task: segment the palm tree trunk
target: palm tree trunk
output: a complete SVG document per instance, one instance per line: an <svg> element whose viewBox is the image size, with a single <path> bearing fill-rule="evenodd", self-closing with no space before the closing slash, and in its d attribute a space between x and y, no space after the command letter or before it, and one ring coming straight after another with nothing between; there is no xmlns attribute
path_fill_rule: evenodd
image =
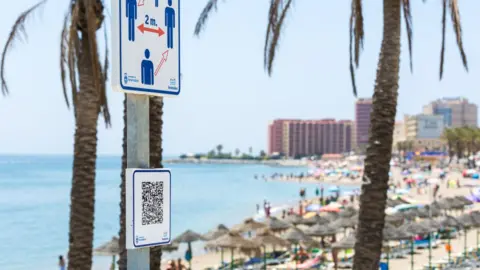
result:
<svg viewBox="0 0 480 270"><path fill-rule="evenodd" d="M100 75L92 73L92 59L91 54L97 52L91 52L89 44L89 38L96 38L83 33L81 38L78 65L80 89L77 95L76 116L76 128L74 138L74 154L72 184L71 194L69 240L68 263L68 269L77 270L90 270L92 265L92 258L94 222L95 187L97 140L97 123L100 111L99 92L96 88L94 77Z"/></svg>
<svg viewBox="0 0 480 270"><path fill-rule="evenodd" d="M127 262L126 239L126 201L125 203L126 195L126 184L125 173L127 166L127 118L126 105L127 97L128 96L124 95L123 108L123 118L124 126L123 131L122 148L121 181L120 188L121 192L120 205L120 220L119 243L119 247L120 251L118 263L119 270L127 270Z"/></svg>
<svg viewBox="0 0 480 270"><path fill-rule="evenodd" d="M149 132L150 140L150 167L155 168L162 168L162 127L163 123L162 119L163 113L163 98L161 97L152 96L149 100L149 122L150 134ZM157 246L150 249L150 270L160 270L162 251L161 246Z"/></svg>
<svg viewBox="0 0 480 270"><path fill-rule="evenodd" d="M357 231L353 270L369 270L378 269L382 247L385 210L387 195L392 143L397 104L399 74L401 19L401 0L384 0L383 21L383 38L379 60L373 98L371 125L365 165L364 179L367 178L371 183L362 185L362 193L360 197L359 225Z"/></svg>

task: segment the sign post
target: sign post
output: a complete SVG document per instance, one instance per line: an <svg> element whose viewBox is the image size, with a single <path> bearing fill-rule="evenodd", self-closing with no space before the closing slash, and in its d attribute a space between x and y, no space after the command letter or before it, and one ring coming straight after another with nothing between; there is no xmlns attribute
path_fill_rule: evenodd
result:
<svg viewBox="0 0 480 270"><path fill-rule="evenodd" d="M113 90L127 93L127 168L136 168L145 169L149 168L149 95L168 96L178 96L181 88L180 73L180 0L112 0L112 86ZM137 180L133 178L139 170L128 169L126 175L127 181L126 212L127 236L127 269L132 270L149 270L149 246L168 244L170 240L170 170L151 170L161 173L153 173L145 179L138 180L147 188L135 188ZM135 200L142 197L142 191L154 189L149 187L158 187L162 184L162 193L149 192L152 200L158 208L143 202L135 204ZM152 223L143 221L140 216L140 225L136 226L136 215L148 210L148 215L153 215L156 222ZM151 232L158 230L158 235L152 235ZM162 213L158 212L161 208Z"/></svg>
<svg viewBox="0 0 480 270"><path fill-rule="evenodd" d="M149 97L145 95L139 95L127 94L127 168L149 168ZM150 265L149 248L144 248L142 249L127 249L127 269L130 270L136 269L141 270L150 270ZM130 203L127 194L126 199L127 217L126 226L127 233L126 237L128 240L128 226L130 225L129 218L129 213ZM125 177L130 177L126 172Z"/></svg>

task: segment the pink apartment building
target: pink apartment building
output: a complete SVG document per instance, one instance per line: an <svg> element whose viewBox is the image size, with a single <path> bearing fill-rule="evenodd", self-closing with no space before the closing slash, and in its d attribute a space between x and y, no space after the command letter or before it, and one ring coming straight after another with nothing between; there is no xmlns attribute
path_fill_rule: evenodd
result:
<svg viewBox="0 0 480 270"><path fill-rule="evenodd" d="M319 154L342 153L352 151L352 129L353 121L347 120L337 121L333 119L311 120L281 119L276 119L268 126L268 150L269 154L280 153L290 157L312 155Z"/></svg>

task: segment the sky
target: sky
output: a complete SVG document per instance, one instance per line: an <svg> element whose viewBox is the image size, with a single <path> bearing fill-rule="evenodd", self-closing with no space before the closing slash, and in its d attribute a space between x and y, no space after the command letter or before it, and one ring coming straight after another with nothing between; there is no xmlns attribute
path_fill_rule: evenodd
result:
<svg viewBox="0 0 480 270"><path fill-rule="evenodd" d="M269 1L248 0L238 1L219 1L218 11L211 16L204 34L199 38L193 36L194 25L207 0L182 0L181 7L182 92L178 97L165 99L163 139L164 155L175 155L188 152L207 152L221 143L227 152L238 148L246 153L251 146L254 153L267 148L267 124L276 118L320 119L324 118L353 119L355 98L352 94L348 65L348 28L350 1L296 1L291 13L287 20L277 55L272 76L268 76L263 69L263 49ZM74 121L73 112L66 107L62 92L59 67L59 45L62 20L69 1L50 1L27 24L28 39L18 43L7 58L5 68L11 94L5 97L0 96L0 154L71 154L73 150ZM447 28L446 63L444 79L439 81L438 76L441 39L441 0L424 2L412 1L414 36L413 44L414 72L410 72L408 64L408 51L405 32L403 27L400 84L397 118L401 119L404 114L420 113L422 105L441 97L463 96L480 105L478 82L480 74L480 38L478 34L480 1L463 1L459 2L462 19L464 44L469 63L469 73L465 72L462 66L451 24ZM373 88L382 34L382 2L378 1L364 1L365 42L357 77L359 97L371 97ZM99 121L98 154L121 154L123 95L108 88L108 95L113 124L111 128L106 129L103 121ZM10 30L18 14L38 1L32 0L10 1L0 20L0 45L5 44ZM111 16L110 1L107 1L106 24L109 34Z"/></svg>

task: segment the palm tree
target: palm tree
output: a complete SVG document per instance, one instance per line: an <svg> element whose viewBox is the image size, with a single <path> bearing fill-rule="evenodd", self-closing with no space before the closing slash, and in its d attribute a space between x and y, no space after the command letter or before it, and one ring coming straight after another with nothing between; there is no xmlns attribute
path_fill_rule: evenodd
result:
<svg viewBox="0 0 480 270"><path fill-rule="evenodd" d="M442 135L442 139L446 144L448 149L449 159L449 164L450 164L452 159L455 154L455 147L454 149L455 142L457 139L456 133L455 133L454 129L448 128L446 128L443 133Z"/></svg>
<svg viewBox="0 0 480 270"><path fill-rule="evenodd" d="M220 144L216 146L218 156L219 155L220 156L222 152L223 146L224 145Z"/></svg>
<svg viewBox="0 0 480 270"><path fill-rule="evenodd" d="M100 0L72 0L64 19L63 28L61 29L60 52L60 68L64 95L68 107L72 103L76 125L74 139L74 153L70 213L70 224L68 262L68 269L91 269L92 263L92 247L94 223L95 183L95 178L97 147L97 121L101 112L107 126L110 126L110 115L108 110L105 87L108 65L108 48L105 54L105 63L101 65L99 57L96 31L104 24L104 3ZM3 94L9 93L5 77L5 65L6 57L20 35L25 34L25 24L29 17L38 9L45 5L47 0L43 0L20 14L13 26L3 51L0 73ZM68 97L67 84L67 72L69 78L71 98Z"/></svg>
<svg viewBox="0 0 480 270"><path fill-rule="evenodd" d="M411 47L412 31L412 20L409 0L383 0L383 36L373 96L372 113L369 138L365 162L364 179L360 201L361 207L359 215L359 223L355 248L354 269L378 269L382 245L382 231L384 226L385 208L386 203L393 136L398 94L401 26L401 10L403 9L410 53L410 68L412 69ZM289 13L293 0L271 0L270 4L264 50L264 67L271 76L273 64L285 19ZM354 95L356 96L355 74L354 70L359 64L359 57L363 44L364 37L362 0L352 0L350 22L350 71ZM458 45L465 68L467 68L467 62L462 43L460 20L457 1L453 0L443 0L442 35L442 46L440 58L440 80L443 74L447 1L449 2L449 7ZM194 34L199 35L202 31L211 12L216 9L218 0L209 0L198 20Z"/></svg>

